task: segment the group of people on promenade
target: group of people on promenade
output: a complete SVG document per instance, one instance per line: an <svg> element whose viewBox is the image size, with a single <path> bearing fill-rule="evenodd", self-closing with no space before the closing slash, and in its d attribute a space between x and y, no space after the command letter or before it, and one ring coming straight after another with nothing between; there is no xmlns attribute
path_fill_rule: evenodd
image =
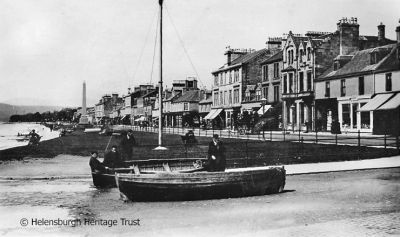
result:
<svg viewBox="0 0 400 237"><path fill-rule="evenodd" d="M89 162L92 172L99 171L105 171L111 168L124 168L125 166L124 161L132 160L133 151L133 147L137 145L136 141L133 135L133 131L129 130L126 134L124 134L119 144L119 147L117 145L113 145L110 151L106 152L104 157L104 161L100 162L98 159L98 152L94 150L91 154L91 157ZM225 147L223 143L219 138L218 134L214 134L211 142L210 140L208 147L207 162L203 166L204 170L211 172L224 171L226 166ZM120 153L119 149L122 151Z"/></svg>

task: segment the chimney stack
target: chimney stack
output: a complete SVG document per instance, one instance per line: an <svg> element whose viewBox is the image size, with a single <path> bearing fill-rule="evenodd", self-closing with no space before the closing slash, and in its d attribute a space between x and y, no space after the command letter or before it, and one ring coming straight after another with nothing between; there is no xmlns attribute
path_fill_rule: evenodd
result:
<svg viewBox="0 0 400 237"><path fill-rule="evenodd" d="M400 25L396 27L396 33L397 43L400 43ZM399 22L400 24L400 19Z"/></svg>
<svg viewBox="0 0 400 237"><path fill-rule="evenodd" d="M233 61L243 55L248 54L246 53L251 53L250 50L236 49L231 49L229 45L228 47L227 45L226 50L224 55L227 55L227 65L230 66L232 61Z"/></svg>
<svg viewBox="0 0 400 237"><path fill-rule="evenodd" d="M378 24L378 40L380 41L385 39L385 25L383 25L382 21L379 26Z"/></svg>
<svg viewBox="0 0 400 237"><path fill-rule="evenodd" d="M337 24L337 31L339 32L340 36L340 55L347 55L355 51L359 50L359 25L357 22L357 18L353 17L349 18L342 18Z"/></svg>

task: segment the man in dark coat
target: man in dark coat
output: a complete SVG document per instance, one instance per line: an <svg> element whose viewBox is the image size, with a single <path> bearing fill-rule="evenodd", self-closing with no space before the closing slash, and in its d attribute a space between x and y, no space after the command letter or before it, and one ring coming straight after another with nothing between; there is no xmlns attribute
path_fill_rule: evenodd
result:
<svg viewBox="0 0 400 237"><path fill-rule="evenodd" d="M124 134L120 143L120 146L122 153L123 160L127 161L132 159L132 156L133 146L137 145L135 139L133 135L133 131L131 130L130 130L126 133L128 134Z"/></svg>
<svg viewBox="0 0 400 237"><path fill-rule="evenodd" d="M226 164L225 149L224 145L223 144L219 139L218 135L214 133L213 138L213 140L209 143L208 156L208 171L212 172L217 171L225 171Z"/></svg>
<svg viewBox="0 0 400 237"><path fill-rule="evenodd" d="M91 157L89 163L90 166L93 173L94 172L99 171L104 172L106 170L106 166L98 160L98 153L99 152L95 151L91 153Z"/></svg>
<svg viewBox="0 0 400 237"><path fill-rule="evenodd" d="M111 151L107 152L104 159L103 164L104 165L110 168L119 168L124 167L124 165L120 157L120 153L117 150L117 146L115 145L113 145Z"/></svg>

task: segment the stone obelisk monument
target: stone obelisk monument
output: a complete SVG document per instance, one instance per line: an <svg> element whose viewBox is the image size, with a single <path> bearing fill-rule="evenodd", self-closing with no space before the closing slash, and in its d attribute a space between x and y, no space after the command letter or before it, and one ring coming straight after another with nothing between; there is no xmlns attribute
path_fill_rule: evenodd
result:
<svg viewBox="0 0 400 237"><path fill-rule="evenodd" d="M87 113L86 102L86 83L84 80L83 85L82 101L82 105L81 116L79 121L79 125L80 124L84 125L89 124Z"/></svg>

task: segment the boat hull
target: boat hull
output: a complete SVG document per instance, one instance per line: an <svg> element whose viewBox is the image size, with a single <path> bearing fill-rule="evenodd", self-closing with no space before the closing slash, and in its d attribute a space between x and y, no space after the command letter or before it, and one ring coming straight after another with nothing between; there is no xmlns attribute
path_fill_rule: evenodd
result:
<svg viewBox="0 0 400 237"><path fill-rule="evenodd" d="M174 201L197 200L210 199L231 198L262 195L266 194L277 193L283 190L285 183L285 172L284 168L269 168L265 169L259 169L236 172L202 172L182 174L183 173L170 174L166 173L160 174L146 174L142 175L128 174L117 174L117 184L121 193L128 199L134 201Z"/></svg>
<svg viewBox="0 0 400 237"><path fill-rule="evenodd" d="M193 158L188 158L186 159L181 159L159 160L155 159L145 160L129 161L125 163L132 168L121 168L111 169L104 171L96 171L92 172L92 177L94 186L101 188L110 188L117 187L115 177L115 173L137 173L146 174L150 173L171 172L183 172L181 173L190 172L195 172L202 169L201 165L197 166L199 161L201 162L205 160Z"/></svg>
<svg viewBox="0 0 400 237"><path fill-rule="evenodd" d="M117 187L115 178L115 174L111 173L96 172L92 172L93 185L96 187L101 188L112 188Z"/></svg>

